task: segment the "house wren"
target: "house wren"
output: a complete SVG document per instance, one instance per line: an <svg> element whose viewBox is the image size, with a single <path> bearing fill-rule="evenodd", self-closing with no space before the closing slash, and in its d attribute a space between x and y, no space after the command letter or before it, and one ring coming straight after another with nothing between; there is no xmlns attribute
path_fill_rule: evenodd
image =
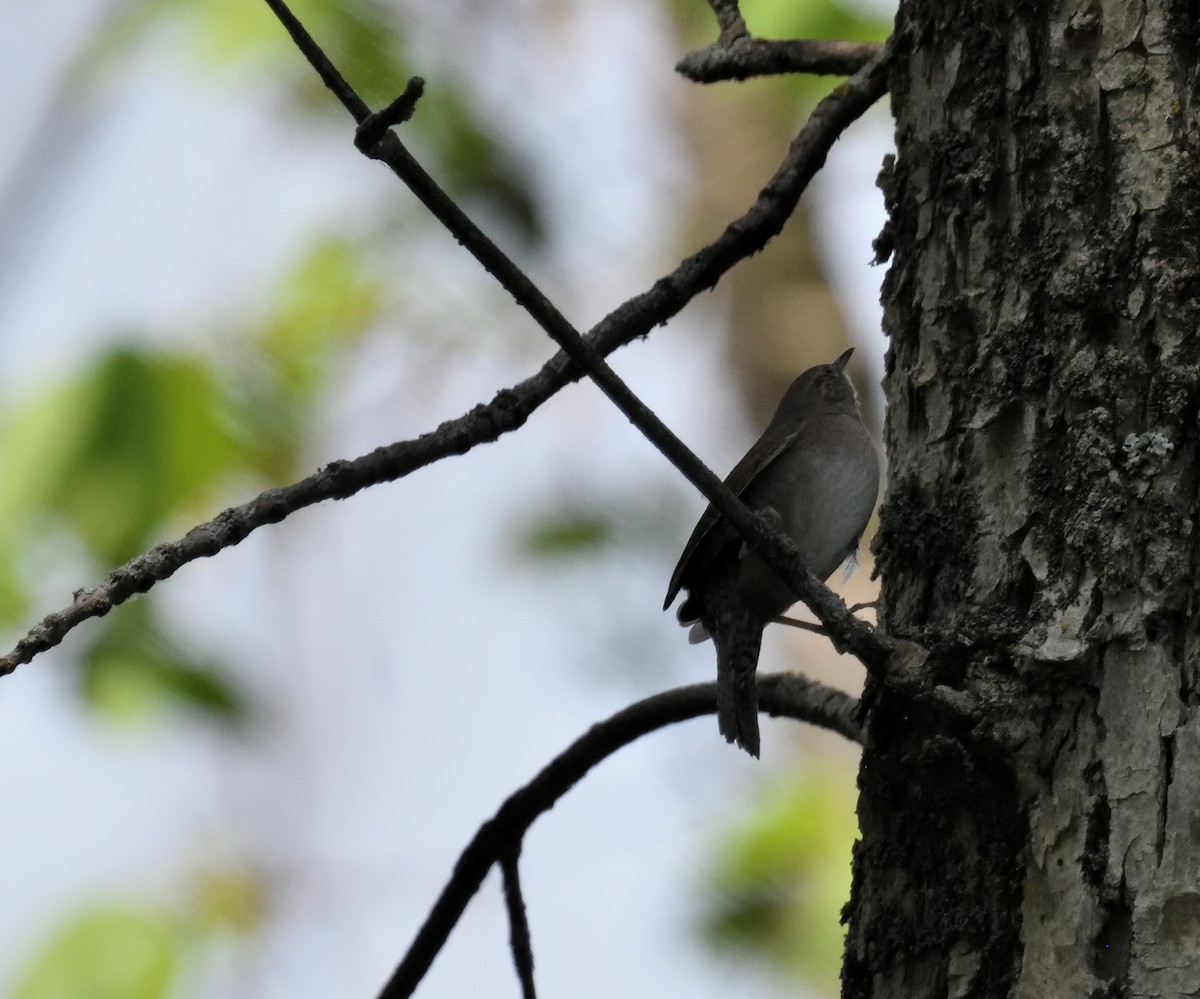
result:
<svg viewBox="0 0 1200 999"><path fill-rule="evenodd" d="M853 349L848 349L831 363L810 368L791 383L764 432L724 481L750 509L767 514L795 542L809 570L824 582L856 549L876 501L879 481L878 457L858 410L856 392L843 371ZM717 653L718 718L721 734L756 757L760 754L755 674L763 629L797 601L796 593L757 555L750 551L724 517L710 505L698 522L673 573L664 604L666 610L682 588L689 591L677 614L681 625L693 625L692 641L713 637Z"/></svg>

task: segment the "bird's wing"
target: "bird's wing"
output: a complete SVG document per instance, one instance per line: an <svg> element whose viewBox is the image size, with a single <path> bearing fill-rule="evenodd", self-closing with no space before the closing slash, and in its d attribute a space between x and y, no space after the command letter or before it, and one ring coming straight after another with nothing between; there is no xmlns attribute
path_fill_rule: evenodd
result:
<svg viewBox="0 0 1200 999"><path fill-rule="evenodd" d="M691 570L704 565L721 549L737 537L737 533L711 503L703 513L684 549L670 581L663 609L667 609L685 584L684 580ZM759 475L775 461L802 433L802 428L796 427L783 431L769 427L734 468L725 481L730 490L740 497Z"/></svg>

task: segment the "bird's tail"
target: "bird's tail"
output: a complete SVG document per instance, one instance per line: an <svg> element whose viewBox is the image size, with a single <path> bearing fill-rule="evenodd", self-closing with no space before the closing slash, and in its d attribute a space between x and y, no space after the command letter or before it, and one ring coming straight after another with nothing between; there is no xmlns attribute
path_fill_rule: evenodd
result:
<svg viewBox="0 0 1200 999"><path fill-rule="evenodd" d="M745 621L748 627L731 627L726 634L718 634L715 639L717 650L717 710L720 733L730 742L734 742L756 759L759 755L760 746L756 673L763 629Z"/></svg>

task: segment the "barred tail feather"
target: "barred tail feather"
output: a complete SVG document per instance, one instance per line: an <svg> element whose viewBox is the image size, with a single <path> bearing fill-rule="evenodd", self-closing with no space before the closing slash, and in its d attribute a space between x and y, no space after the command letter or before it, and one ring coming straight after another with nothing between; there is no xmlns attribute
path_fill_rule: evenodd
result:
<svg viewBox="0 0 1200 999"><path fill-rule="evenodd" d="M739 626L717 635L717 706L719 729L727 741L734 742L752 756L758 758L760 746L756 671L763 630L747 622L738 622Z"/></svg>

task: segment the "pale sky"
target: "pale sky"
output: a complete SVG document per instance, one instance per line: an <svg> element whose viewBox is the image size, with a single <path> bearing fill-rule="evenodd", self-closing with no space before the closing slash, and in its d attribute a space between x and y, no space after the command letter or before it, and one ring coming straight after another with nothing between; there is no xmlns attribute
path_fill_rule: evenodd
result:
<svg viewBox="0 0 1200 999"><path fill-rule="evenodd" d="M234 656L269 709L263 723L233 741L174 714L147 730L117 731L79 707L64 665L73 641L0 682L0 798L9 802L0 847L8 861L0 917L0 996L21 958L80 906L110 898L177 901L200 866L250 865L269 885L269 921L257 944L217 954L194 986L197 997L372 996L401 955L469 837L503 799L588 726L639 697L711 674L711 647L690 647L661 603L672 552L537 576L511 555L513 527L564 496L587 503L670 480L662 461L591 386L575 386L545 407L515 436L349 500L312 509L180 574L162 588L171 620L201 648ZM387 172L354 152L349 133L280 121L274 94L198 74L168 34L141 48L102 93L63 122L42 202L17 206L19 240L0 238L0 391L6 396L87 359L115 337L199 335L245 306L308 234L349 218L365 225L379 197L408 198ZM547 995L793 996L770 976L716 961L691 934L714 835L746 806L761 779L797 764L784 723L766 724L761 765L729 749L706 718L642 741L602 767L536 826L522 856L540 989ZM672 190L687 184L688 166L673 116L672 42L654 4L629 2L565 4L552 46L520 18L481 12L442 60L475 59L481 79L518 88L520 99L482 99L533 161L549 207L553 253L533 268L570 317L584 326L673 266ZM529 332L509 343L504 329L480 330L478 303L425 339L384 329L348 359L310 446L312 466L422 432L530 373L552 352ZM668 423L728 465L753 434L719 379L720 291L613 361ZM826 261L875 382L883 371L877 300L882 270L867 267L883 214L874 178L891 133L881 114L841 141L807 200L819 227L833 234ZM0 184L6 183L61 61L88 28L101 0L11 0L0 13L0 62L24 90L0 136ZM419 992L421 996L516 995L498 886L491 878ZM496 293L450 241L421 235L396 261L437 261L437 285L413 296L409 319L415 326L453 314L446 297L488 303ZM75 587L96 582L69 556L55 557L37 594L39 612L59 607ZM421 47L446 43L433 21L415 33ZM678 515L682 538L704 503L695 497Z"/></svg>

